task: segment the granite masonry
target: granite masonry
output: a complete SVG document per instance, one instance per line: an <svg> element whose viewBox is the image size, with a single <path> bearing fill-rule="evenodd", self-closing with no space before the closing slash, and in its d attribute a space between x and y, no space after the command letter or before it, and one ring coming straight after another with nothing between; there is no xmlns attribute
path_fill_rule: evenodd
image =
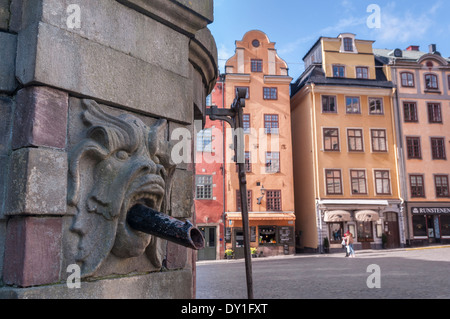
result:
<svg viewBox="0 0 450 319"><path fill-rule="evenodd" d="M195 221L193 198L194 168L192 162L176 163L171 159L171 152L176 141L172 140L172 132L182 127L193 136L194 121L205 119L205 99L214 86L217 76L217 51L214 39L207 27L213 20L213 0L77 0L75 5L72 0L0 0L0 298L195 298L195 252L162 239L134 231L126 223L127 210L136 202L143 201L164 213L182 220Z"/></svg>

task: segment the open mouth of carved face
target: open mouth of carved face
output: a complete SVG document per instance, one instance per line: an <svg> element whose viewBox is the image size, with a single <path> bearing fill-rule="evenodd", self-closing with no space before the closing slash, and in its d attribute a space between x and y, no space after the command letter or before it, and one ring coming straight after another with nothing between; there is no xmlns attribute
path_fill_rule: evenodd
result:
<svg viewBox="0 0 450 319"><path fill-rule="evenodd" d="M117 232L113 252L116 256L129 258L130 257L136 257L141 255L149 244L151 239L151 235L135 230L126 222L126 220L128 213L133 206L140 204L157 211L161 211L162 202L164 198L165 190L165 184L163 179L158 175L144 175L132 181L132 182L128 188L122 203L121 212L118 224Z"/></svg>

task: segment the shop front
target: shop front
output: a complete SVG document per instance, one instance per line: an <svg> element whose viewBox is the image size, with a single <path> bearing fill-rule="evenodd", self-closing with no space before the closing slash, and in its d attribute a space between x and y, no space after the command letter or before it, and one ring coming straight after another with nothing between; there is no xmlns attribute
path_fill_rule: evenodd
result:
<svg viewBox="0 0 450 319"><path fill-rule="evenodd" d="M319 229L318 231L320 247L320 251L327 251L334 252L343 251L342 244L343 236L345 232L350 231L355 239L354 245L355 249L359 250L389 248L396 248L401 247L401 230L400 226L401 209L399 203L392 204L386 201L367 201L323 201L319 203L318 208Z"/></svg>
<svg viewBox="0 0 450 319"><path fill-rule="evenodd" d="M295 226L295 216L293 212L249 212L249 222L250 246L253 251L252 256L262 257L295 254L294 236ZM233 254L233 258L237 259L244 258L244 233L242 225L242 220L241 213L231 212L226 214L226 226L225 241L227 251Z"/></svg>
<svg viewBox="0 0 450 319"><path fill-rule="evenodd" d="M409 216L410 240L412 246L422 246L438 244L450 244L450 203L407 203L407 207Z"/></svg>

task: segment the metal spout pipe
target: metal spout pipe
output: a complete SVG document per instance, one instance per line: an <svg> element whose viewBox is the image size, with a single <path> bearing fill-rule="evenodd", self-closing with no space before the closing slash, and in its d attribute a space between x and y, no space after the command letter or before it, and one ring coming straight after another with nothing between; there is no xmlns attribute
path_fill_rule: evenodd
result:
<svg viewBox="0 0 450 319"><path fill-rule="evenodd" d="M204 248L205 242L203 235L198 228L194 227L192 223L188 221L184 222L156 211L146 206L139 204L137 204L130 209L127 216L127 223L134 229L157 237L162 238L180 245L197 250Z"/></svg>

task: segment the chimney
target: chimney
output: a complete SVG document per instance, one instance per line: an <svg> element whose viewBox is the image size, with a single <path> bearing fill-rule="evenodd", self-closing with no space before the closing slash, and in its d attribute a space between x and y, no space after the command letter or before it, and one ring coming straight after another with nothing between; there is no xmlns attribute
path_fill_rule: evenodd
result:
<svg viewBox="0 0 450 319"><path fill-rule="evenodd" d="M421 46L414 45L409 46L406 50L409 51L419 51L420 47Z"/></svg>
<svg viewBox="0 0 450 319"><path fill-rule="evenodd" d="M436 53L437 46L435 45L437 44L430 44L429 47L429 53L432 54Z"/></svg>

